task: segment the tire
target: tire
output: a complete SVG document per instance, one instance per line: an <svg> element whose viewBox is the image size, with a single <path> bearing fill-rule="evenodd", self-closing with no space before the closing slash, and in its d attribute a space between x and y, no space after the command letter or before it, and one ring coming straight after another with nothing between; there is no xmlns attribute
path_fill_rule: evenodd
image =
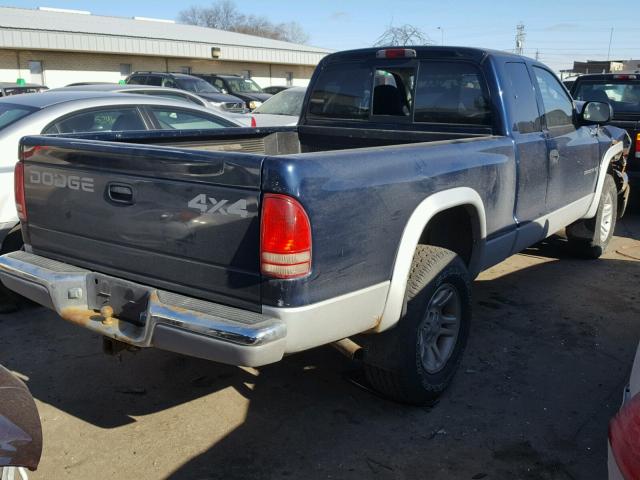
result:
<svg viewBox="0 0 640 480"><path fill-rule="evenodd" d="M418 405L427 405L432 403L440 396L450 383L459 366L468 337L471 318L471 297L470 276L464 263L454 252L440 247L418 245L413 260L406 288L403 312L397 325L385 332L369 336L364 352L363 361L366 378L372 387L384 396L399 402ZM439 353L439 359L434 352L434 345Z"/></svg>
<svg viewBox="0 0 640 480"><path fill-rule="evenodd" d="M3 254L22 249L23 242L20 224L18 224L11 229L2 242L0 249L0 254Z"/></svg>
<svg viewBox="0 0 640 480"><path fill-rule="evenodd" d="M597 259L605 252L614 232L617 218L617 208L618 194L615 182L611 175L606 174L603 187L596 215L594 218L575 222L566 228L566 232L569 246L573 253L581 257L591 259Z"/></svg>

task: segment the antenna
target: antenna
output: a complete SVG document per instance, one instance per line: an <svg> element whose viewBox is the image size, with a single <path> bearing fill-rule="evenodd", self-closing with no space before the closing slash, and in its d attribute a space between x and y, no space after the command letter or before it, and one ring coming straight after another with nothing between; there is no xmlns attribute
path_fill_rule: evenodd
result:
<svg viewBox="0 0 640 480"><path fill-rule="evenodd" d="M515 53L519 55L523 55L524 45L525 35L526 37L525 30L525 26L521 21L516 28L517 31L515 39Z"/></svg>

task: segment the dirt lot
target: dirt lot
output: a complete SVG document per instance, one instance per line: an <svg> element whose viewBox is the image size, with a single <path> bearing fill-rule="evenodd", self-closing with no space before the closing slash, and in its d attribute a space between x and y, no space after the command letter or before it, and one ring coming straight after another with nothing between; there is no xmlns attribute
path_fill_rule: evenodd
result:
<svg viewBox="0 0 640 480"><path fill-rule="evenodd" d="M640 334L640 262L632 256L640 257L640 216L621 222L607 256L598 261L583 261L566 256L561 238L553 238L544 245L517 255L481 275L475 283L475 313L470 342L460 373L438 404L429 409L410 408L385 401L354 385L351 379L359 377L358 368L329 347L287 358L279 364L257 370L229 367L154 350L114 357L103 356L98 336L66 323L43 309L30 307L17 314L0 316L0 362L27 379L42 416L45 446L41 467L32 479L242 479L249 478L418 479L606 479L606 434L608 421L617 408Z"/></svg>

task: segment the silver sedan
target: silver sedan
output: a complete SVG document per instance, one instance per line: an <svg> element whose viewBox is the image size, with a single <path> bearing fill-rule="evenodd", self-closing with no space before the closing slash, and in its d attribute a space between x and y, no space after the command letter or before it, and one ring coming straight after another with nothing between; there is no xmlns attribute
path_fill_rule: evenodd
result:
<svg viewBox="0 0 640 480"><path fill-rule="evenodd" d="M237 122L249 127L251 123L251 117L246 113L240 113L226 110L218 104L189 91L175 88L164 87L145 85L129 84L101 83L102 84L80 85L73 85L50 90L46 93L55 92L71 91L86 92L107 92L149 95L183 101L210 109L216 114L228 119L233 122Z"/></svg>
<svg viewBox="0 0 640 480"><path fill-rule="evenodd" d="M63 91L19 95L0 99L0 195L0 252L13 249L20 238L20 233L16 227L18 223L13 192L13 170L18 158L18 147L20 139L27 135L119 131L193 129L214 129L246 126L240 122L218 115L209 109L169 98L134 94L128 95L106 92Z"/></svg>

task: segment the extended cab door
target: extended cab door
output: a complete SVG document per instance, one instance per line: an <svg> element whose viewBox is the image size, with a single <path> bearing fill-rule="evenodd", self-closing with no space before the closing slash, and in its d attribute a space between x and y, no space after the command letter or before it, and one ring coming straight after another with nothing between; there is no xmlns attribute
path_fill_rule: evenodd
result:
<svg viewBox="0 0 640 480"><path fill-rule="evenodd" d="M546 204L547 212L553 212L594 192L598 172L599 160L599 144L596 136L597 131L594 127L577 126L575 122L573 101L554 74L539 66L533 66L533 71L543 111L544 129L547 139L549 170Z"/></svg>
<svg viewBox="0 0 640 480"><path fill-rule="evenodd" d="M505 100L508 106L511 123L510 127L516 146L516 155L518 167L517 188L517 196L515 210L515 216L518 223L522 224L533 221L543 216L546 211L546 199L548 179L548 161L546 136L542 129L541 114L537 101L536 91L525 62L507 62L505 66L505 74L507 85Z"/></svg>

